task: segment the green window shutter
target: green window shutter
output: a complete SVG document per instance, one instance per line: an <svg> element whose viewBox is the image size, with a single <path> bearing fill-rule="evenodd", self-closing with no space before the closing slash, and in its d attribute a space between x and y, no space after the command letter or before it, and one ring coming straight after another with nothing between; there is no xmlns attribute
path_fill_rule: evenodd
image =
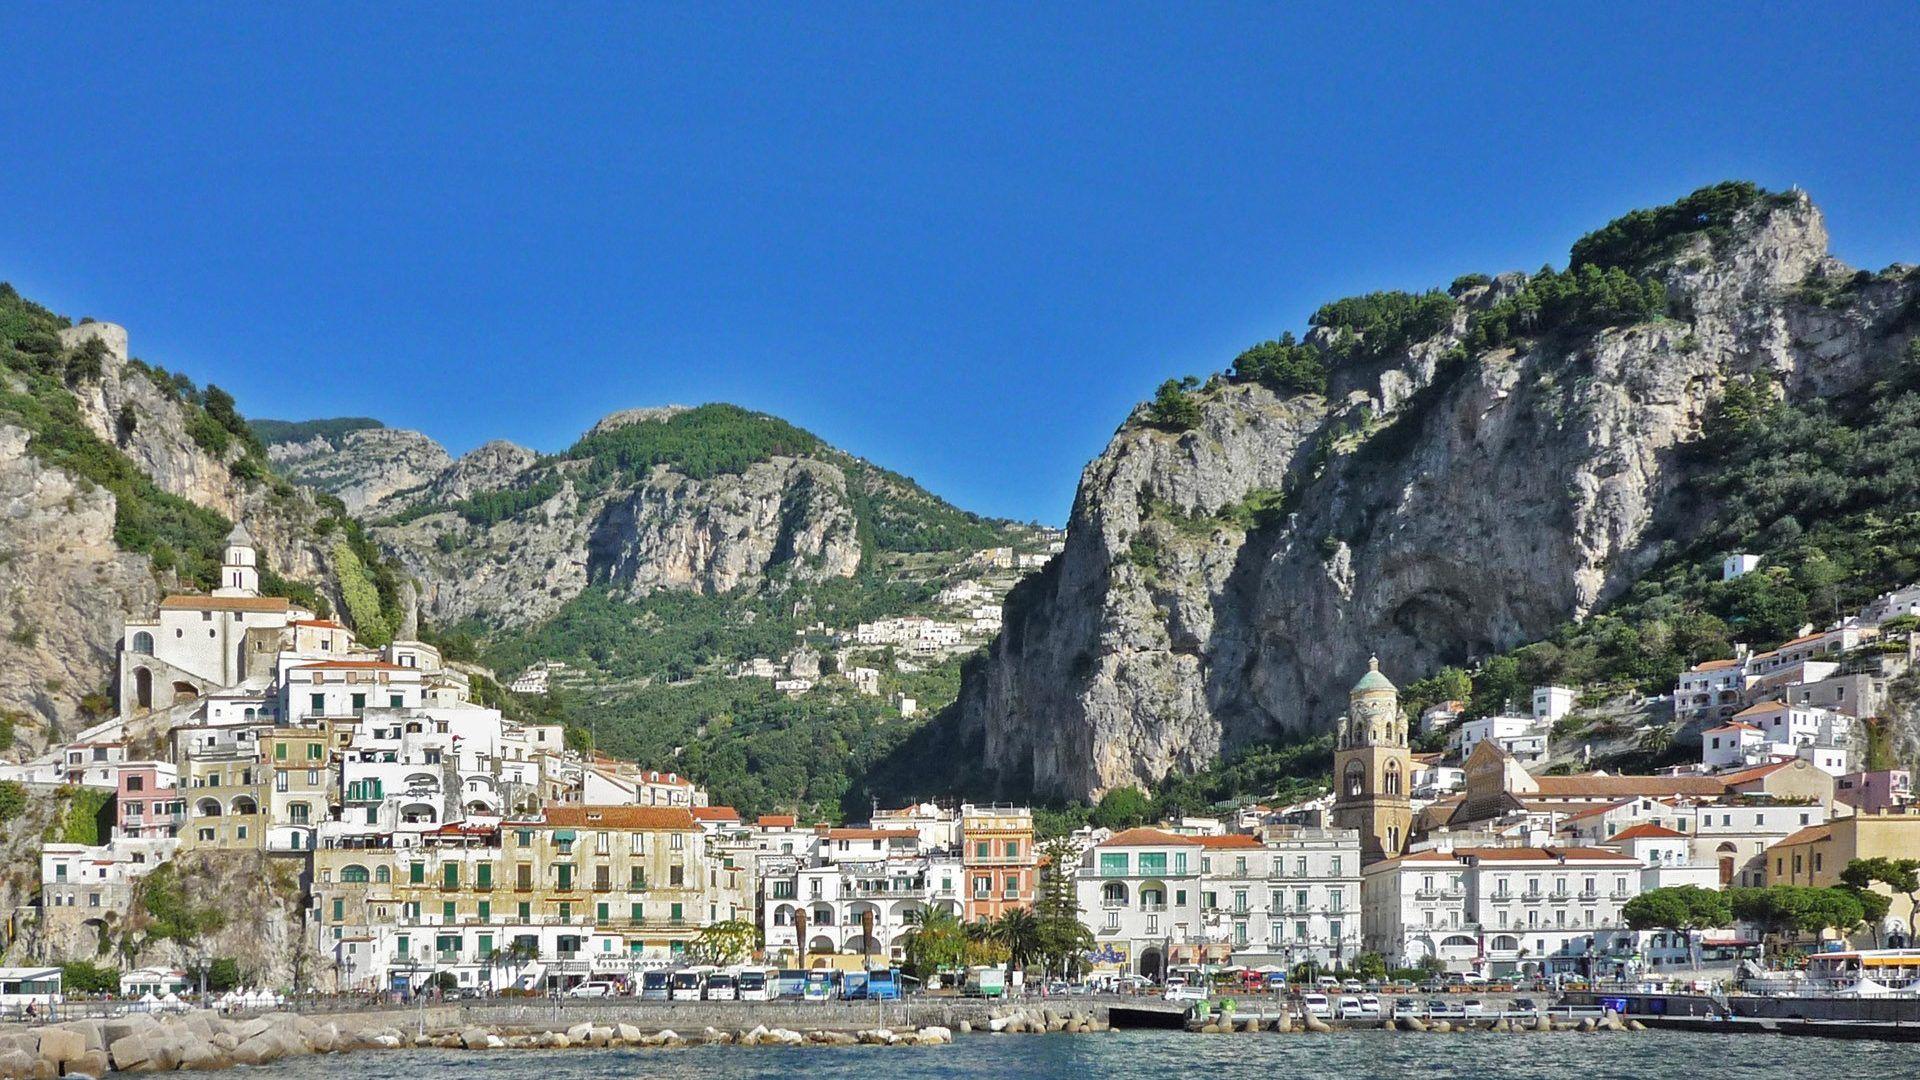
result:
<svg viewBox="0 0 1920 1080"><path fill-rule="evenodd" d="M452 901L445 901L443 904L443 918L449 921L457 919L456 904Z"/></svg>
<svg viewBox="0 0 1920 1080"><path fill-rule="evenodd" d="M630 917L632 921L639 922L643 920L643 912L644 906L642 902L633 902L631 905Z"/></svg>
<svg viewBox="0 0 1920 1080"><path fill-rule="evenodd" d="M517 919L522 923L530 921L530 902L522 901L517 904Z"/></svg>
<svg viewBox="0 0 1920 1080"><path fill-rule="evenodd" d="M448 863L443 865L443 884L448 887L457 887L459 879L459 865L455 863Z"/></svg>
<svg viewBox="0 0 1920 1080"><path fill-rule="evenodd" d="M477 919L482 922L486 922L490 921L490 901L478 901L477 908Z"/></svg>
<svg viewBox="0 0 1920 1080"><path fill-rule="evenodd" d="M671 920L677 922L682 921L683 917L683 905L678 902L671 904L670 915Z"/></svg>
<svg viewBox="0 0 1920 1080"><path fill-rule="evenodd" d="M477 869L477 881L480 886L485 887L492 885L492 863L479 863Z"/></svg>
<svg viewBox="0 0 1920 1080"><path fill-rule="evenodd" d="M559 905L559 917L564 922L571 919L572 910L572 906L570 902L561 902Z"/></svg>
<svg viewBox="0 0 1920 1080"><path fill-rule="evenodd" d="M276 742L274 750L274 755L276 760L285 760L287 757L287 745L283 742Z"/></svg>
<svg viewBox="0 0 1920 1080"><path fill-rule="evenodd" d="M412 884L423 884L425 867L423 863L417 862L410 864L409 881Z"/></svg>
<svg viewBox="0 0 1920 1080"><path fill-rule="evenodd" d="M479 955L483 958L490 956L493 952L493 935L489 934L480 934L477 939Z"/></svg>
<svg viewBox="0 0 1920 1080"><path fill-rule="evenodd" d="M336 897L333 901L333 910L332 915L333 921L338 922L343 921L344 915L344 900Z"/></svg>
<svg viewBox="0 0 1920 1080"><path fill-rule="evenodd" d="M605 902L601 902L597 904L596 917L597 921L603 923L610 921L609 904Z"/></svg>
<svg viewBox="0 0 1920 1080"><path fill-rule="evenodd" d="M1100 871L1102 876L1126 876L1128 871L1129 856L1125 853L1101 853L1100 858Z"/></svg>

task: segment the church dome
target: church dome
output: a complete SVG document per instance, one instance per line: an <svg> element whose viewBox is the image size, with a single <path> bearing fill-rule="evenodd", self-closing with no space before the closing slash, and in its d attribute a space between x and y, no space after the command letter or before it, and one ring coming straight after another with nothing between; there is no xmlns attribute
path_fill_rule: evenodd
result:
<svg viewBox="0 0 1920 1080"><path fill-rule="evenodd" d="M1397 687L1384 675L1380 672L1378 659L1375 655L1369 659L1369 670L1353 687L1353 693L1375 692L1380 691L1397 692Z"/></svg>

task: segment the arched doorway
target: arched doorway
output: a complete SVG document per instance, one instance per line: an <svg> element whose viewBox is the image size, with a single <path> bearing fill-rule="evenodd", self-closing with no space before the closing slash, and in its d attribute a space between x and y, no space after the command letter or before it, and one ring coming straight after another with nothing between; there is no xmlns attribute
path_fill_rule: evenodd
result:
<svg viewBox="0 0 1920 1080"><path fill-rule="evenodd" d="M1720 883L1722 887L1728 886L1733 880L1736 862L1737 848L1735 844L1729 841L1721 843L1717 849Z"/></svg>
<svg viewBox="0 0 1920 1080"><path fill-rule="evenodd" d="M153 676L150 669L142 667L136 669L134 678L136 702L138 709L149 710L153 707Z"/></svg>
<svg viewBox="0 0 1920 1080"><path fill-rule="evenodd" d="M1165 966L1161 950L1157 947L1149 947L1142 950L1139 957L1139 974L1157 983L1163 979Z"/></svg>

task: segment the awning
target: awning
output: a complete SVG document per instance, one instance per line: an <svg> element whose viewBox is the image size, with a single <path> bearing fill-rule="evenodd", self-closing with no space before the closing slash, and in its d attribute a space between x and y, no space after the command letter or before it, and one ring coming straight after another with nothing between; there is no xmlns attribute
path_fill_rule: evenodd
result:
<svg viewBox="0 0 1920 1080"><path fill-rule="evenodd" d="M569 843L575 841L575 830L571 829L556 829L552 835L552 839L556 842L560 842Z"/></svg>

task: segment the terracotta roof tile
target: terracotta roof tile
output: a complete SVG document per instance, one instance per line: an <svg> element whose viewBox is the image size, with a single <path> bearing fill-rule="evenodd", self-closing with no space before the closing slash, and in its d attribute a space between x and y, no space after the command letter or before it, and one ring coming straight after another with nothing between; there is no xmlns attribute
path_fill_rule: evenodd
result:
<svg viewBox="0 0 1920 1080"><path fill-rule="evenodd" d="M1647 822L1635 825L1611 837L1609 842L1615 841L1650 838L1685 838L1686 834L1673 829Z"/></svg>
<svg viewBox="0 0 1920 1080"><path fill-rule="evenodd" d="M1726 784L1723 779L1711 777L1688 777L1583 774L1571 776L1541 776L1533 778L1542 796L1567 797L1587 796L1596 797L1695 795L1713 796L1723 794Z"/></svg>
<svg viewBox="0 0 1920 1080"><path fill-rule="evenodd" d="M288 599L278 597L223 597L184 595L175 595L164 598L158 607L163 610L208 610L282 612L292 609Z"/></svg>
<svg viewBox="0 0 1920 1080"><path fill-rule="evenodd" d="M693 830L699 827L689 809L678 807L648 807L624 805L551 806L544 813L544 821L549 827L673 830Z"/></svg>
<svg viewBox="0 0 1920 1080"><path fill-rule="evenodd" d="M1178 835L1157 829L1149 828L1133 828L1115 834L1096 846L1105 847L1164 845L1189 846L1202 846L1197 838Z"/></svg>
<svg viewBox="0 0 1920 1080"><path fill-rule="evenodd" d="M1264 846L1257 837L1246 834L1226 834L1214 836L1201 836L1195 838L1201 846L1210 849L1259 849Z"/></svg>
<svg viewBox="0 0 1920 1080"><path fill-rule="evenodd" d="M1785 837L1772 846L1794 845L1824 840L1830 838L1832 830L1830 825L1817 825L1803 828Z"/></svg>

